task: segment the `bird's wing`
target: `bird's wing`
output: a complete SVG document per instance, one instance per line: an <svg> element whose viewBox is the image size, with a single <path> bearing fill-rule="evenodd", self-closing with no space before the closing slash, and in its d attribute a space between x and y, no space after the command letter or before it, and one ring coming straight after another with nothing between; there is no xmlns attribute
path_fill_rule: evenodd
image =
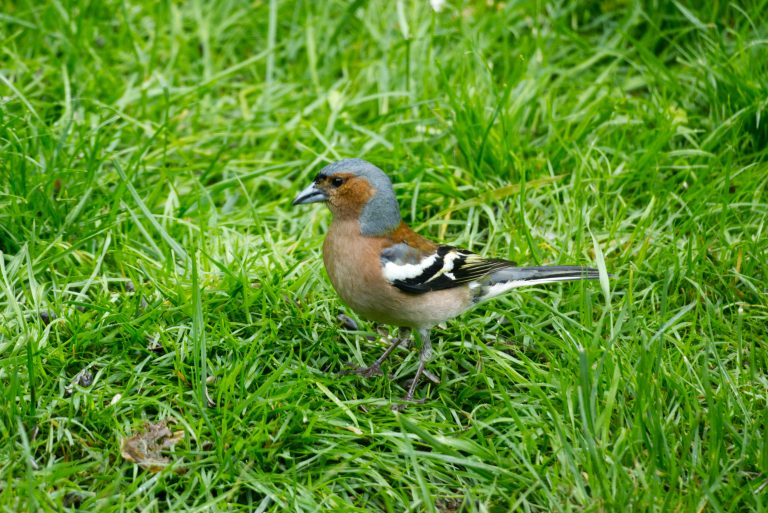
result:
<svg viewBox="0 0 768 513"><path fill-rule="evenodd" d="M514 264L503 260L485 258L472 252L445 245L438 246L429 252L409 245L403 242L391 245L383 250L380 255L383 274L386 280L394 286L406 292L419 293L452 288L476 281L499 269L507 268Z"/></svg>

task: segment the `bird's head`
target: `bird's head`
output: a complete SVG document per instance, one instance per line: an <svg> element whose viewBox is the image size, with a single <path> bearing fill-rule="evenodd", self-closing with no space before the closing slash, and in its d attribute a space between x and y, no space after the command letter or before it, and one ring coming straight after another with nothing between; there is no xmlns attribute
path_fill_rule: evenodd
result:
<svg viewBox="0 0 768 513"><path fill-rule="evenodd" d="M362 235L381 235L397 228L401 220L399 209L389 177L381 170L372 164L362 159L345 159L333 163L322 169L311 184L299 193L293 201L293 205L321 202L325 202L336 219L359 219Z"/></svg>

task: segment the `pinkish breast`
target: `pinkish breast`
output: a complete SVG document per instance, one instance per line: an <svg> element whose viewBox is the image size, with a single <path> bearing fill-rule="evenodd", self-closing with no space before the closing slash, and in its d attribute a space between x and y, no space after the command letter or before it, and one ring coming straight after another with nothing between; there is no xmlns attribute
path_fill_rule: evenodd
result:
<svg viewBox="0 0 768 513"><path fill-rule="evenodd" d="M344 302L363 318L381 323L418 328L433 326L458 315L468 309L472 304L468 288L464 286L451 289L415 294L403 292L385 280L381 271L380 252L389 242L384 237L365 237L361 235L358 221L343 220L332 223L323 246L324 263L332 285Z"/></svg>

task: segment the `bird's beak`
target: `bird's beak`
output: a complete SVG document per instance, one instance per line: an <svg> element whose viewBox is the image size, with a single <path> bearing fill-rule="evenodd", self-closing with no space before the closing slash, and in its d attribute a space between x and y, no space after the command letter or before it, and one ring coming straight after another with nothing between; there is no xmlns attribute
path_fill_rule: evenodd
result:
<svg viewBox="0 0 768 513"><path fill-rule="evenodd" d="M324 191L317 187L315 183L312 184L300 192L294 199L291 205L299 205L326 201L329 199L327 194Z"/></svg>

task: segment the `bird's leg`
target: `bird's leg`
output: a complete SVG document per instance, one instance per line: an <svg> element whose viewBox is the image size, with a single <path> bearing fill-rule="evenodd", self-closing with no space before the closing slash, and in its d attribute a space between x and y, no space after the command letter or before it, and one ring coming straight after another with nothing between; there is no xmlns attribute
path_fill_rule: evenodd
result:
<svg viewBox="0 0 768 513"><path fill-rule="evenodd" d="M402 343L404 339L402 330L398 333L398 337L394 338L393 340L384 352L373 364L368 367L361 367L344 371L342 371L342 374L354 373L364 377L369 378L381 374L381 364L391 353L395 349Z"/></svg>
<svg viewBox="0 0 768 513"><path fill-rule="evenodd" d="M421 376L425 373L425 364L431 359L432 353L432 348L430 340L430 330L422 328L417 330L418 335L421 341L421 345L419 357L419 365L408 391L402 400L405 402L423 402L426 400L414 401L413 398L414 393ZM401 410L405 407L405 403L398 405L393 405L392 410ZM434 378L433 375L430 379Z"/></svg>

